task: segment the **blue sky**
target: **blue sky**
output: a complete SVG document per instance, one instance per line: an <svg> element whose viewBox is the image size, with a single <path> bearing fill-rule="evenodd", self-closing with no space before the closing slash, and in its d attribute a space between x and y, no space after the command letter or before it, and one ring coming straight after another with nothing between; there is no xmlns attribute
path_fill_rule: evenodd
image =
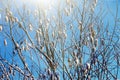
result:
<svg viewBox="0 0 120 80"><path fill-rule="evenodd" d="M9 58L11 58L10 55L13 49L12 50L12 46L13 46L11 42L8 38L4 37L3 33L0 32L0 55L1 55L7 59L11 61ZM102 4L103 3L102 7L106 10L104 11L107 12L108 11L109 12L108 8L109 5L109 8L115 17L116 11L116 0L103 0ZM21 8L22 10L22 4L24 3L29 6L30 9L34 10L34 7L36 7L36 5L32 3L34 3L34 0L33 2L29 2L29 0L28 1L27 3L27 1L25 2L22 0L23 1L19 0L15 0L17 1L17 4L16 4L20 10ZM109 22L111 27L110 29L112 33L112 29L113 27L111 26L114 26L114 19L113 21L114 17L113 16L112 18L110 13L108 13L107 14L105 17L104 21L103 21L106 26L107 22ZM8 26L4 24L6 24L3 19L4 19L4 15L0 10L0 16L1 14L0 19L0 24L4 25L5 26L3 30L7 30L7 28ZM3 44L4 40L5 39L6 39L8 44L8 46L4 46L4 42ZM120 7L119 3L120 5L120 0L118 0L118 6L119 8L118 13L120 13ZM4 10L4 6L2 5L0 5L0 8L3 12ZM23 64L19 61L16 60L19 60L18 57L15 57L15 61L20 63ZM118 16L120 20L120 15L118 15ZM14 6L12 10L14 11ZM29 60L28 58L28 62L29 64ZM14 4L15 3L11 4L14 5ZM15 16L17 16L16 13ZM96 11L97 13L97 10Z"/></svg>

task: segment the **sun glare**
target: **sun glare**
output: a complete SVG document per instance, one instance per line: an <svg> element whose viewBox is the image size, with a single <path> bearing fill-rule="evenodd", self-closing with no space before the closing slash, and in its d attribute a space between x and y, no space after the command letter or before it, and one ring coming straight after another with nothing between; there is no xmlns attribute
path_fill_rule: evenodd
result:
<svg viewBox="0 0 120 80"><path fill-rule="evenodd" d="M39 8L46 9L52 9L53 5L54 7L55 1L56 0L36 0L35 3L41 7Z"/></svg>
<svg viewBox="0 0 120 80"><path fill-rule="evenodd" d="M30 4L28 3L33 4L36 6L38 6L43 9L52 9L52 6L53 8L56 4L57 2L58 4L58 0L21 0L25 3L26 3Z"/></svg>

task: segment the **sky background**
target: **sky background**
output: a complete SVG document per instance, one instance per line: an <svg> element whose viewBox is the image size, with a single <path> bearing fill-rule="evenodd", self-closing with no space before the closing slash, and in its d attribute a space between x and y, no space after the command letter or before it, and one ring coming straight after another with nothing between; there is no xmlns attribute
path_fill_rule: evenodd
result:
<svg viewBox="0 0 120 80"><path fill-rule="evenodd" d="M12 50L13 52L12 46L13 46L11 42L10 42L8 38L4 37L4 36L0 31L0 55L4 57L9 60L10 60L9 57L10 59L10 55L7 54L11 54ZM116 11L116 0L103 0L103 3L102 1L103 4L102 6L104 9L106 13L108 10L108 12L111 11L115 17ZM23 3L27 5L32 9L34 9L36 3L33 3L36 1L32 0L33 1L27 0L16 0L17 5L19 9L22 9L22 5ZM2 1L3 0L0 0L0 24L1 25L5 26L3 30L7 31L7 27L9 26L5 25L4 17L4 13L1 12L2 11L4 11L4 7L7 5L1 5ZM114 25L114 17L112 17L112 14L108 13L107 14L105 17L104 22L103 20L104 24L108 24L106 23L109 22L111 27L110 29L112 33L112 29ZM8 40L7 41L8 46L4 46L4 39ZM120 0L118 0L118 6L119 8L118 13L120 13ZM18 57L15 57L15 60L20 63L23 64L19 61L17 60L19 60ZM14 7L15 6L14 2L12 5ZM118 16L120 20L120 15L118 15ZM98 11L99 10L96 10L96 14ZM14 8L12 9L14 12ZM28 62L29 64L29 59ZM109 6L109 10L108 8ZM12 0L11 1L12 3Z"/></svg>

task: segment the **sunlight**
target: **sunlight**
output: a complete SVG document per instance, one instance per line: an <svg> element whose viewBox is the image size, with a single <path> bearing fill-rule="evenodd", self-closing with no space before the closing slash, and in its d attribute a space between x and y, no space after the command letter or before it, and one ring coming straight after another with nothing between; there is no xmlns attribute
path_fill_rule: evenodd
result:
<svg viewBox="0 0 120 80"><path fill-rule="evenodd" d="M44 10L48 9L46 10L51 9L54 7L55 7L56 3L58 3L58 0L22 0L23 3L35 4L33 5L38 6L42 9L46 9Z"/></svg>
<svg viewBox="0 0 120 80"><path fill-rule="evenodd" d="M36 0L35 3L40 6L41 9L47 10L50 9L48 10L52 9L53 5L54 7L55 1L56 0Z"/></svg>
<svg viewBox="0 0 120 80"><path fill-rule="evenodd" d="M42 8L46 9L50 9L52 4L51 3L52 0L40 0L39 3Z"/></svg>

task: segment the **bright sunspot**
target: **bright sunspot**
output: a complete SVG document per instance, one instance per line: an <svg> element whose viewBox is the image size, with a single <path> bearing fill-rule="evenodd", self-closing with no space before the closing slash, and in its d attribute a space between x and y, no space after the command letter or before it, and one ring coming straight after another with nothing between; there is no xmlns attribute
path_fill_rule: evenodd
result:
<svg viewBox="0 0 120 80"><path fill-rule="evenodd" d="M53 5L54 7L57 0L28 0L28 2L32 2L30 3L37 5L42 9L46 9L44 10L48 9L52 9Z"/></svg>

